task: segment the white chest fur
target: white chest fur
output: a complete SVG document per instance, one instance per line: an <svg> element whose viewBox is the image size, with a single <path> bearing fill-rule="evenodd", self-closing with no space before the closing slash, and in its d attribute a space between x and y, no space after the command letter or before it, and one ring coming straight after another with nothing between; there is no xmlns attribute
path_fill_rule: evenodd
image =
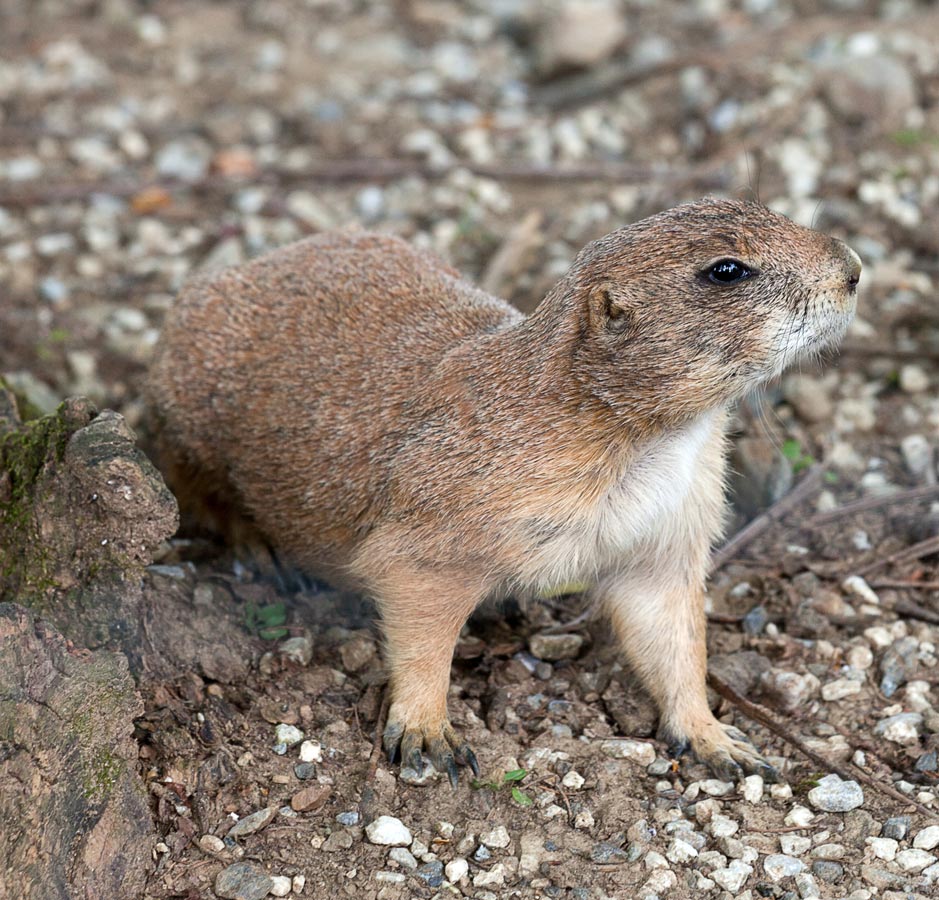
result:
<svg viewBox="0 0 939 900"><path fill-rule="evenodd" d="M629 565L630 556L640 548L666 549L680 539L699 518L694 508L696 491L702 482L714 482L703 469L702 455L715 438L716 416L709 413L677 431L652 441L635 456L617 479L592 502L585 504L573 497L568 509L547 515L545 531L549 536L530 548L527 564L519 575L519 581L539 592L574 583L593 582L606 572Z"/></svg>

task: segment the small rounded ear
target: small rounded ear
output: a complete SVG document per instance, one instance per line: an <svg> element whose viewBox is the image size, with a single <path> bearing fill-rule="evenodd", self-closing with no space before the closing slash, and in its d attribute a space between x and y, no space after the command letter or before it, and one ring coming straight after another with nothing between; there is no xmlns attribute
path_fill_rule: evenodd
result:
<svg viewBox="0 0 939 900"><path fill-rule="evenodd" d="M631 330L635 325L635 318L634 313L623 290L611 282L605 282L591 288L589 298L591 310L591 318L598 327L614 333L623 333Z"/></svg>

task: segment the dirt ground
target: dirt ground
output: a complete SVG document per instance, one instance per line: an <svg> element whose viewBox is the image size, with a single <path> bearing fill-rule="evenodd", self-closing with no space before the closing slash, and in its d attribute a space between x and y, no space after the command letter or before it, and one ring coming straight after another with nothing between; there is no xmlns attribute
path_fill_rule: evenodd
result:
<svg viewBox="0 0 939 900"><path fill-rule="evenodd" d="M588 240L652 212L710 192L758 199L851 244L864 260L858 315L840 355L806 366L740 407L735 432L732 534L769 507L780 512L761 533L719 558L710 587L712 668L723 681L767 710L782 736L714 694L721 716L745 730L783 772L785 785L722 785L689 759L673 764L654 740L654 712L618 659L603 623L584 618L577 596L530 607L480 610L461 637L453 667L451 714L480 757L479 782L404 773L372 752L384 681L377 627L368 603L315 584L297 590L255 581L224 548L185 536L164 546L143 583L154 631L180 662L178 668L137 674L144 707L133 732L157 830L147 900L222 896L560 898L910 898L939 896L939 712L934 708L939 630L939 507L935 451L939 436L939 10L911 0L669 0L469 0L203 2L199 0L4 0L0 5L0 370L30 414L49 413L64 396L85 395L145 431L139 388L165 311L189 274L236 263L308 233L353 225L393 232L437 251L473 279L530 310ZM863 793L842 808L813 792L832 764ZM387 814L410 831L391 851L365 830ZM776 506L797 485L798 503ZM810 760L791 738L823 757Z"/></svg>

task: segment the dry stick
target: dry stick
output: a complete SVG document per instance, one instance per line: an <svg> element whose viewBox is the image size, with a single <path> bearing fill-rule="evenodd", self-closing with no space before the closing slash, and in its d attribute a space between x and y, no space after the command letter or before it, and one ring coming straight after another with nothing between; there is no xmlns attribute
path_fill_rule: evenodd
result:
<svg viewBox="0 0 939 900"><path fill-rule="evenodd" d="M364 825L369 823L372 805L375 799L375 792L372 786L375 778L382 749L382 735L390 701L390 687L386 687L378 715L374 740L362 793L358 806L360 822Z"/></svg>
<svg viewBox="0 0 939 900"><path fill-rule="evenodd" d="M741 551L744 547L764 532L774 523L789 513L799 504L808 498L820 487L823 467L817 464L810 468L800 483L788 494L745 526L713 554L710 567L711 574Z"/></svg>
<svg viewBox="0 0 939 900"><path fill-rule="evenodd" d="M875 589L899 589L922 590L939 590L939 581L922 581L882 578L871 582L871 587Z"/></svg>
<svg viewBox="0 0 939 900"><path fill-rule="evenodd" d="M939 614L921 605L909 600L899 599L893 605L893 611L900 615L926 622L935 625L939 625Z"/></svg>
<svg viewBox="0 0 939 900"><path fill-rule="evenodd" d="M727 683L710 672L707 679L712 687L750 719L759 723L797 749L820 768L838 775L840 779L850 781L859 780L873 789L903 804L912 806L918 811L929 818L939 820L939 814L912 798L904 795L894 788L875 779L858 767L851 764L854 772L812 750L805 742L790 731L782 724L765 708L746 699Z"/></svg>
<svg viewBox="0 0 939 900"><path fill-rule="evenodd" d="M855 513L877 509L891 505L919 501L939 496L939 485L928 485L884 495L866 498L846 504L838 508L815 515L807 524L812 527L830 523Z"/></svg>
<svg viewBox="0 0 939 900"><path fill-rule="evenodd" d="M891 564L916 560L928 555L939 552L939 536L935 536L873 561L859 568L855 569L855 573L862 576L885 567Z"/></svg>

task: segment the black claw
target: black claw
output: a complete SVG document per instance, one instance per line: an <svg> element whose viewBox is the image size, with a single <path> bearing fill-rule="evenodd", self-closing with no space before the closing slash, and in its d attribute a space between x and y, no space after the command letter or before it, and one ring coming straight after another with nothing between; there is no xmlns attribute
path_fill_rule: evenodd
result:
<svg viewBox="0 0 939 900"><path fill-rule="evenodd" d="M776 768L767 763L764 762L759 764L757 773L762 777L765 782L773 784L780 782L781 778L780 774Z"/></svg>
<svg viewBox="0 0 939 900"><path fill-rule="evenodd" d="M459 781L459 770L456 762L452 756L448 756L446 762L446 769L449 779L452 788L457 788Z"/></svg>
<svg viewBox="0 0 939 900"><path fill-rule="evenodd" d="M420 748L414 748L409 752L407 761L404 764L416 771L419 776L423 774L424 766L422 754Z"/></svg>
<svg viewBox="0 0 939 900"><path fill-rule="evenodd" d="M667 747L668 755L673 758L677 758L687 753L690 748L690 741L686 738L682 738L680 739L674 739L669 741Z"/></svg>
<svg viewBox="0 0 939 900"><path fill-rule="evenodd" d="M460 753L466 765L468 765L475 776L479 778L480 772L479 764L476 757L470 746L464 745L461 749Z"/></svg>
<svg viewBox="0 0 939 900"><path fill-rule="evenodd" d="M396 762L403 732L403 727L399 725L388 725L385 729L382 738L383 747L389 760L392 764Z"/></svg>

